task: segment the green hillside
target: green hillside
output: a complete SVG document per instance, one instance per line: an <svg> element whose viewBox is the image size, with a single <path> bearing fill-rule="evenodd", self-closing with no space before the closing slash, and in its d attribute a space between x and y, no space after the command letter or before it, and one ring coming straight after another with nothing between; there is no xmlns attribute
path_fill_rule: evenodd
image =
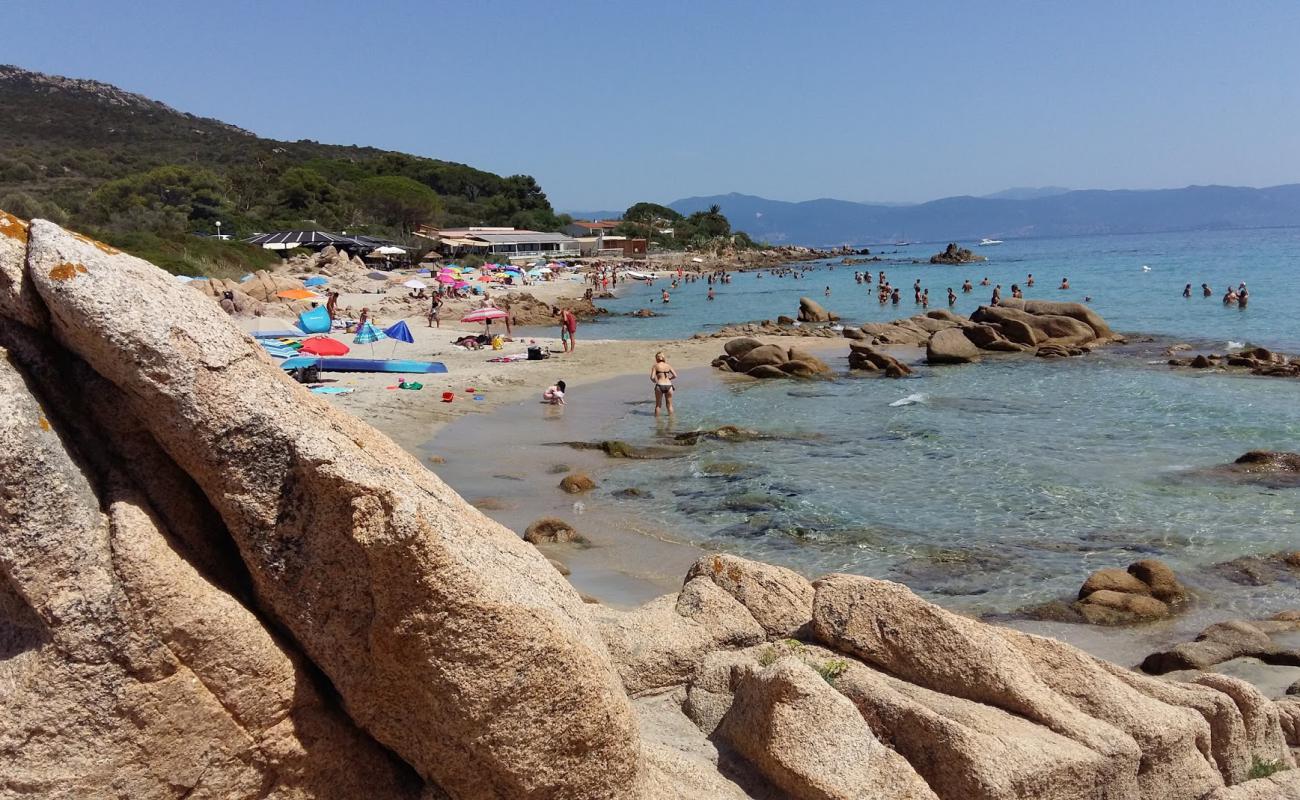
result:
<svg viewBox="0 0 1300 800"><path fill-rule="evenodd" d="M194 232L215 232L219 220L222 232L243 236L272 229L307 228L377 234L405 241L415 224L504 225L556 231L563 223L532 176L503 177L461 164L366 147L327 145L312 141L282 142L263 138L220 121L197 117L104 83L51 76L0 65L0 207L26 217L42 217L73 225L175 271L226 274L269 263L275 256L259 249L192 236Z"/></svg>

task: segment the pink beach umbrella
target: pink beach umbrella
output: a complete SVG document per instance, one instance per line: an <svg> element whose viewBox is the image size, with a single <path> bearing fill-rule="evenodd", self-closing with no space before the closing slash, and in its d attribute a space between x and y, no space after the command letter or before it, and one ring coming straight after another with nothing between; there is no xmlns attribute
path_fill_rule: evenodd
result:
<svg viewBox="0 0 1300 800"><path fill-rule="evenodd" d="M508 316L507 312L501 309L493 307L487 307L470 312L461 318L461 322L473 323L476 322L481 322L485 323L485 332L490 331L490 326L492 321L498 319L506 319Z"/></svg>

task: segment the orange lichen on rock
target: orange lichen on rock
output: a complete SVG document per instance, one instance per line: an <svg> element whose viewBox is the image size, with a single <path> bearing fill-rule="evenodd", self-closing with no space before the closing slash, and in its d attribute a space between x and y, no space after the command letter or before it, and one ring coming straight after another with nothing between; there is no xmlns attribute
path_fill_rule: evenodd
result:
<svg viewBox="0 0 1300 800"><path fill-rule="evenodd" d="M50 270L49 275L51 279L59 281L66 281L71 279L79 273L84 274L88 272L84 265L65 262Z"/></svg>
<svg viewBox="0 0 1300 800"><path fill-rule="evenodd" d="M90 245L98 249L102 252L108 255L114 255L122 252L117 249L104 243L79 233L70 232L74 238L82 242Z"/></svg>
<svg viewBox="0 0 1300 800"><path fill-rule="evenodd" d="M25 244L28 237L28 226L26 222L6 212L0 210L0 235L6 236Z"/></svg>

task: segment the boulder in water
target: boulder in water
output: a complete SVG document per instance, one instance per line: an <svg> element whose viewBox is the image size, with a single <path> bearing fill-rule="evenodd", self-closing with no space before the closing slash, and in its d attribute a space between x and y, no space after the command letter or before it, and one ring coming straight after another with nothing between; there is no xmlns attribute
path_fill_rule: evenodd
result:
<svg viewBox="0 0 1300 800"><path fill-rule="evenodd" d="M959 364L976 362L980 358L978 349L960 328L949 328L932 334L927 346L927 362L931 364Z"/></svg>
<svg viewBox="0 0 1300 800"><path fill-rule="evenodd" d="M799 321L817 323L837 321L838 317L829 312L815 301L807 297L800 297L799 302L800 306L798 316Z"/></svg>

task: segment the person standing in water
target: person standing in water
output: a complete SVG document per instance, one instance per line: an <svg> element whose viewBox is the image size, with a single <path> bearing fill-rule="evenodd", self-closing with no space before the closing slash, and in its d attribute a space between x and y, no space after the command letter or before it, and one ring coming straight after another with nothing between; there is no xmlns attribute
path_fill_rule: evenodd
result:
<svg viewBox="0 0 1300 800"><path fill-rule="evenodd" d="M658 417L662 406L666 405L667 415L674 416L673 395L675 388L673 382L677 376L674 369L667 361L663 352L656 352L650 375L654 389L655 407L655 416Z"/></svg>
<svg viewBox="0 0 1300 800"><path fill-rule="evenodd" d="M1192 283L1186 284L1182 294L1183 298L1190 298L1192 289Z"/></svg>
<svg viewBox="0 0 1300 800"><path fill-rule="evenodd" d="M1069 282L1068 277L1063 277L1061 284L1058 288L1061 290L1067 290L1071 288Z"/></svg>
<svg viewBox="0 0 1300 800"><path fill-rule="evenodd" d="M950 286L947 290L948 300L948 304L950 307L954 306L957 300L957 297L954 291Z"/></svg>
<svg viewBox="0 0 1300 800"><path fill-rule="evenodd" d="M707 293L707 300L712 302L715 298L714 290L712 286L709 286Z"/></svg>
<svg viewBox="0 0 1300 800"><path fill-rule="evenodd" d="M1028 273L1026 281L1026 287L1034 287L1035 281L1032 273Z"/></svg>
<svg viewBox="0 0 1300 800"><path fill-rule="evenodd" d="M969 278L964 281L962 285L962 289L963 293L971 293L973 290L973 286Z"/></svg>
<svg viewBox="0 0 1300 800"><path fill-rule="evenodd" d="M993 289L990 304L994 306L999 305L1001 298L1001 287L999 283Z"/></svg>
<svg viewBox="0 0 1300 800"><path fill-rule="evenodd" d="M1202 283L1202 293L1203 297L1211 297L1214 291L1209 287L1207 283Z"/></svg>

